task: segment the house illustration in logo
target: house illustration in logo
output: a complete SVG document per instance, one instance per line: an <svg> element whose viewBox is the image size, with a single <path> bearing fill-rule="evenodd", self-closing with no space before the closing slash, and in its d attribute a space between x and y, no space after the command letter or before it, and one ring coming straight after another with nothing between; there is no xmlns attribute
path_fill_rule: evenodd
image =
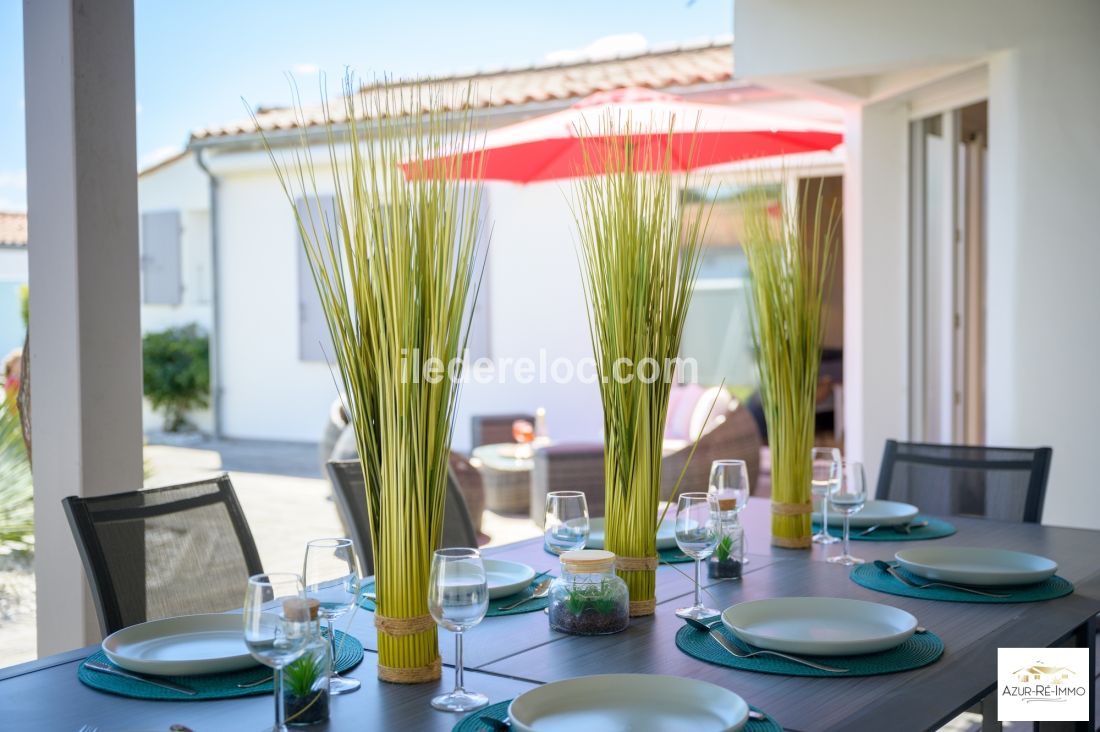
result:
<svg viewBox="0 0 1100 732"><path fill-rule="evenodd" d="M1054 685L1061 685L1077 672L1062 666L1055 667L1042 665L1042 660L1033 665L1018 669L1012 673L1021 683L1038 682Z"/></svg>

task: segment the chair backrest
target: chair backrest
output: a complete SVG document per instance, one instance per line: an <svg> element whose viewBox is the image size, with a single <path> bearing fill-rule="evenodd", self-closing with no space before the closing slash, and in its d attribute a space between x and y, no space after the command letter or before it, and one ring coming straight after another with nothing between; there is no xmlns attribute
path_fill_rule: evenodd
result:
<svg viewBox="0 0 1100 732"><path fill-rule="evenodd" d="M535 418L534 414L515 413L511 414L476 415L471 418L471 449L486 444L510 443L514 441L512 429L513 423L517 420L527 420L534 426Z"/></svg>
<svg viewBox="0 0 1100 732"><path fill-rule="evenodd" d="M364 575L374 575L374 563L368 516L365 482L360 460L333 460L328 463L328 470L334 486L337 506L348 529L360 559L361 569ZM441 543L441 547L478 547L477 535L457 480L449 468Z"/></svg>
<svg viewBox="0 0 1100 732"><path fill-rule="evenodd" d="M751 490L756 490L759 473L762 441L754 419L745 405L736 404L733 408L725 413L721 422L698 438L698 447L689 442L679 450L662 457L661 500L669 500L682 472L679 492L708 491L711 463L719 459L740 459L746 461Z"/></svg>
<svg viewBox="0 0 1100 732"><path fill-rule="evenodd" d="M71 496L62 501L88 577L102 632L107 634L139 622L178 615L225 611L240 607L248 577L263 571L253 537L227 475L207 480L153 489L86 498Z"/></svg>
<svg viewBox="0 0 1100 732"><path fill-rule="evenodd" d="M968 516L999 520L1038 523L1041 517L1052 454L1050 447L1023 449L960 445L909 443L887 440L876 492L877 498L909 502L932 514Z"/></svg>

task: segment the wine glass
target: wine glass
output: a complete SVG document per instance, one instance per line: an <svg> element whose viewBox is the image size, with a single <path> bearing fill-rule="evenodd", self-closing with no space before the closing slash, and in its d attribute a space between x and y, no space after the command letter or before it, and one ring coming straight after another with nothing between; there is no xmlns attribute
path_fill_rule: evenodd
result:
<svg viewBox="0 0 1100 732"><path fill-rule="evenodd" d="M850 516L863 508L867 497L866 485L862 463L844 461L841 465L839 481L830 496L830 501L835 509L844 515L843 530L843 551L841 555L828 558L827 561L848 566L863 564L865 560L851 555L849 550L850 530Z"/></svg>
<svg viewBox="0 0 1100 732"><path fill-rule="evenodd" d="M249 578L243 611L244 638L251 655L259 662L273 669L275 705L275 722L272 732L285 732L282 674L282 669L303 655L310 636L309 610L305 602L302 577L292 573L257 574Z"/></svg>
<svg viewBox="0 0 1100 732"><path fill-rule="evenodd" d="M841 454L839 448L814 447L811 451L811 486L812 494L819 497L821 501L821 530L812 537L813 543L826 544L836 543L839 539L828 532L828 518L829 495L834 484L839 481Z"/></svg>
<svg viewBox="0 0 1100 732"><path fill-rule="evenodd" d="M729 505L733 500L735 519L744 508L750 495L750 485L747 466L745 460L727 459L712 461L708 492L724 505ZM746 553L742 559L742 565L746 565L750 562ZM747 552L747 537L742 537L746 544Z"/></svg>
<svg viewBox="0 0 1100 732"><path fill-rule="evenodd" d="M431 564L428 597L429 612L440 626L456 634L455 686L452 692L431 698L431 706L444 711L465 712L480 708L488 704L488 698L483 694L463 689L463 632L478 624L484 617L488 608L488 591L486 574L479 550L472 548L449 548L435 551Z"/></svg>
<svg viewBox="0 0 1100 732"><path fill-rule="evenodd" d="M683 618L700 619L717 615L719 611L702 605L700 591L700 569L702 561L713 553L717 545L718 500L715 494L697 493L684 493L679 496L675 523L677 544L682 552L694 559L695 577L694 606L676 609L676 616Z"/></svg>
<svg viewBox="0 0 1100 732"><path fill-rule="evenodd" d="M515 455L517 459L528 459L532 457L533 453L531 444L535 438L535 429L533 424L528 420L520 419L514 421L512 425L512 432L514 441L518 444Z"/></svg>
<svg viewBox="0 0 1100 732"><path fill-rule="evenodd" d="M320 601L319 614L326 620L333 662L332 673L329 680L331 695L353 692L361 687L360 680L341 677L335 670L335 661L337 653L333 623L334 619L344 614L352 608L359 594L360 584L359 566L352 541L346 538L326 538L311 541L307 543L303 572L306 596Z"/></svg>
<svg viewBox="0 0 1100 732"><path fill-rule="evenodd" d="M566 551L583 549L587 542L590 528L585 493L578 491L559 491L547 493L546 504L544 535L546 549L557 555Z"/></svg>

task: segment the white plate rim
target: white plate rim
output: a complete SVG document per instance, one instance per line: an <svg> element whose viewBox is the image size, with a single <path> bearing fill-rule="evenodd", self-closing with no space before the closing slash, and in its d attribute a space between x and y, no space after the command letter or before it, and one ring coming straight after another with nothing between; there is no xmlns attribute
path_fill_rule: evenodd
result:
<svg viewBox="0 0 1100 732"><path fill-rule="evenodd" d="M938 546L913 548L895 552L895 558L907 571L927 579L979 586L1016 586L1041 582L1055 574L1058 568L1057 562L1047 557L1027 552L989 547ZM1008 557L1016 557L1037 560L1044 565L1041 569L1017 569L992 567L984 570L969 570L948 566L920 556L932 553L946 553L960 555L964 553L983 555L997 554Z"/></svg>
<svg viewBox="0 0 1100 732"><path fill-rule="evenodd" d="M914 633L918 623L916 617L902 609L889 605L851 598L810 596L765 598L739 603L725 609L721 615L722 624L741 640L754 646L783 652L822 656L847 656L878 652L891 649L905 642ZM894 633L872 636L855 641L837 641L789 638L777 638L759 635L730 617L741 607L742 611L750 607L764 607L778 603L846 607L850 610L875 608L875 612L896 616L900 629ZM820 620L821 612L807 612L807 620Z"/></svg>
<svg viewBox="0 0 1100 732"><path fill-rule="evenodd" d="M656 545L658 550L676 548L675 528L674 517L666 516L666 521L659 524ZM590 530L586 548L591 549L604 549L605 517L591 517L589 521ZM598 544L592 543L597 539L593 538L598 537Z"/></svg>
<svg viewBox="0 0 1100 732"><path fill-rule="evenodd" d="M204 613L163 618L136 624L121 629L107 636L101 643L101 648L110 661L120 667L134 672L152 675L199 675L245 669L259 664L248 651L244 643L243 619L240 614L226 613ZM176 635L182 636L205 630L229 631L235 629L240 631L243 653L224 656L166 661L162 660L136 658L119 651L117 647L123 643L136 642L142 639L167 638ZM156 632L181 625L188 629L160 634Z"/></svg>
<svg viewBox="0 0 1100 732"><path fill-rule="evenodd" d="M864 509L850 516L849 520L851 528L867 528L874 525L891 526L904 524L913 520L919 512L918 506L898 501L871 499L865 503ZM891 516L875 515L867 512L867 508L873 505L877 506L886 504L899 506L899 513ZM829 523L831 528L840 528L843 524L843 515L832 509L829 512ZM811 515L813 520L820 523L821 517L820 511L814 511Z"/></svg>
<svg viewBox="0 0 1100 732"><path fill-rule="evenodd" d="M515 709L518 702L522 711L523 699L531 700L540 696L559 694L567 698L571 697L570 687L575 686L589 690L602 684L622 684L625 689L632 692L643 684L659 691L680 688L694 687L709 701L713 700L713 708L733 711L731 718L735 720L724 732L736 732L742 729L748 721L749 705L741 696L730 690L707 681L685 677L655 674L634 674L624 673L594 675L575 677L548 683L522 693L508 705L508 718L517 732L538 732L531 724L538 724L537 718L531 722L517 721ZM640 694L645 695L646 688Z"/></svg>
<svg viewBox="0 0 1100 732"><path fill-rule="evenodd" d="M497 599L515 594L526 588L534 578L536 573L533 567L523 563L509 560L496 559L491 557L483 558L487 576L490 569L488 564L492 563L498 566L504 565L523 569L522 575L524 579L515 581L505 585L489 586L489 599Z"/></svg>

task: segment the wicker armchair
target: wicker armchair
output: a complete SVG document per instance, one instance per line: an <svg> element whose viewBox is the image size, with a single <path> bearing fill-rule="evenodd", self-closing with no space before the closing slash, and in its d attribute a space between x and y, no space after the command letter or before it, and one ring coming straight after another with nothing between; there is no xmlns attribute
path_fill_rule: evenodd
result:
<svg viewBox="0 0 1100 732"><path fill-rule="evenodd" d="M530 516L541 527L544 522L545 497L548 492L562 490L577 490L585 493L591 516L603 516L605 501L603 447L599 444L550 445L536 451L531 489ZM737 405L725 414L724 418L702 436L685 474L681 486L682 491L705 491L708 485L711 461L718 459L744 459L748 466L750 485L755 488L759 474L761 439L754 420L746 408ZM661 498L668 499L691 453L692 445L688 444L664 456L662 463Z"/></svg>
<svg viewBox="0 0 1100 732"><path fill-rule="evenodd" d="M526 420L534 424L535 418L534 414L512 413L510 414L476 415L471 418L471 449L487 444L512 443L513 439L512 425L515 420Z"/></svg>

